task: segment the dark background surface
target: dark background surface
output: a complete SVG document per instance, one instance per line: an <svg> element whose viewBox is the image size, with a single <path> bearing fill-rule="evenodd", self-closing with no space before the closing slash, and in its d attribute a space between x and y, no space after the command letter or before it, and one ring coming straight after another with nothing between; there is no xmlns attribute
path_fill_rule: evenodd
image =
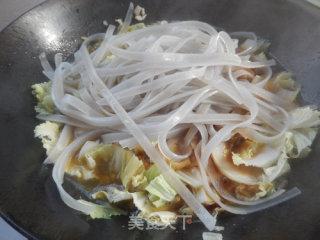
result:
<svg viewBox="0 0 320 240"><path fill-rule="evenodd" d="M128 230L128 217L116 217L111 220L90 220L85 216L67 207L61 200L51 177L51 167L42 165L45 154L39 141L33 139L33 129L37 122L33 108L35 101L32 96L30 87L33 83L46 81L37 56L44 51L52 62L55 53L61 52L66 58L76 51L81 42L81 37L106 30L103 19L113 24L115 18L124 18L130 1L102 0L67 0L63 1L48 1L18 19L0 34L0 154L0 204L1 216L29 238L52 239L202 239L202 232L206 230L200 222L187 225L185 232L179 224L176 231L171 229L146 231ZM259 36L271 41L270 54L276 58L303 86L301 95L304 102L320 106L320 10L300 1L286 0L230 0L168 1L148 0L133 2L144 7L148 14L146 22L150 23L160 20L201 20L229 31L253 31ZM320 146L318 137L313 146L313 152L305 159L292 162L292 171L289 177L290 185L299 187L303 192L300 196L283 204L261 212L245 216L238 216L230 214L224 214L219 217L218 225L224 225L223 235L225 240L234 239L320 239Z"/></svg>

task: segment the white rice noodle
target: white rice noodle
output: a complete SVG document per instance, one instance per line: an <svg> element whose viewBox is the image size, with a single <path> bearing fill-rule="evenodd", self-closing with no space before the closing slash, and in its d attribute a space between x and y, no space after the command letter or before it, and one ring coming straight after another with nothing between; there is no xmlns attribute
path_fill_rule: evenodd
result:
<svg viewBox="0 0 320 240"><path fill-rule="evenodd" d="M65 125L62 130L56 143L52 150L49 153L47 157L44 161L44 164L48 164L55 163L57 159L72 139L72 127L69 125Z"/></svg>

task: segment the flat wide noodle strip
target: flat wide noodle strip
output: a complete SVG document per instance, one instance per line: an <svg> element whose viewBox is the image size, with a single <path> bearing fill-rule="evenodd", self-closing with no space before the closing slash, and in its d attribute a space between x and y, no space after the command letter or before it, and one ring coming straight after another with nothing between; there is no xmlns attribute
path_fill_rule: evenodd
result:
<svg viewBox="0 0 320 240"><path fill-rule="evenodd" d="M55 163L57 158L59 157L63 150L68 144L72 139L72 127L69 125L65 125L62 130L56 143L52 150L49 153L47 157L44 161L45 164Z"/></svg>
<svg viewBox="0 0 320 240"><path fill-rule="evenodd" d="M262 88L259 88L259 87L252 84L244 83L240 83L243 85L251 91L251 93L256 95L262 98L266 101L275 105L280 106L288 110L294 108L294 104L290 102L287 100L283 99L277 95L270 92Z"/></svg>
<svg viewBox="0 0 320 240"><path fill-rule="evenodd" d="M109 25L106 32L105 37L104 35L103 41L99 47L96 51L96 53L94 57L93 56L93 61L94 65L98 65L98 63L102 61L102 59L107 56L105 56L107 52L108 46L109 41L111 37L112 37L115 30L115 26L113 25Z"/></svg>
<svg viewBox="0 0 320 240"><path fill-rule="evenodd" d="M209 114L190 114L183 119L182 122L185 123L195 123L210 124L223 125L227 123L242 122L248 120L248 116L237 114L231 114L233 113L225 114L221 113L211 114L207 113Z"/></svg>
<svg viewBox="0 0 320 240"><path fill-rule="evenodd" d="M133 17L134 7L133 3L131 2L130 1L129 7L126 14L123 24L120 29L119 33L122 34L120 33L125 33L130 25L132 17Z"/></svg>
<svg viewBox="0 0 320 240"><path fill-rule="evenodd" d="M54 75L54 71L52 67L48 61L46 57L45 53L41 53L39 56L39 58L41 65L42 66L44 75L45 75L50 79L52 80Z"/></svg>
<svg viewBox="0 0 320 240"><path fill-rule="evenodd" d="M91 127L86 124L80 122L73 119L68 116L63 115L59 114L49 114L51 115L45 114L38 114L37 117L38 119L43 120L56 122L66 124L71 126L76 127L87 129L92 129L92 127Z"/></svg>
<svg viewBox="0 0 320 240"><path fill-rule="evenodd" d="M125 148L126 147L128 147L130 149L134 148L135 147L139 144L135 138L134 137L131 137L120 140L119 141L120 145ZM178 135L180 135L188 129L188 127L183 125L177 125L177 127L173 128L167 136L168 138L175 137ZM145 130L144 128L140 127L145 133L152 142L156 142L160 133L162 131L161 129L155 130L151 132Z"/></svg>
<svg viewBox="0 0 320 240"><path fill-rule="evenodd" d="M192 70L183 72L179 72L172 74L168 76L165 76L154 81L133 86L130 88L126 88L118 92L114 93L113 93L116 98L118 101L123 98L149 92L149 91L153 91L157 89L162 89L169 85L169 84L176 83L180 83L181 88L184 81L185 83L185 80L191 79L199 77L203 75L204 71L203 69L195 69L197 70Z"/></svg>

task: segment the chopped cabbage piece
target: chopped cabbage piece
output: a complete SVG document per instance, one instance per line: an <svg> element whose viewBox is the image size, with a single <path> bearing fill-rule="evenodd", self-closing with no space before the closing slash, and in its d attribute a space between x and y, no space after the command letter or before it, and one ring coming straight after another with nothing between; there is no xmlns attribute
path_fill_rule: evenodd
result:
<svg viewBox="0 0 320 240"><path fill-rule="evenodd" d="M136 23L138 24L134 24L129 26L127 31L129 32L139 29L144 28L147 26L143 23Z"/></svg>
<svg viewBox="0 0 320 240"><path fill-rule="evenodd" d="M270 91L275 93L282 98L287 100L290 102L294 102L301 89L295 80L292 78L292 74L288 72L284 71L283 71L274 76L266 85L266 88Z"/></svg>
<svg viewBox="0 0 320 240"><path fill-rule="evenodd" d="M168 201L161 199L157 196L152 194L148 194L148 196L153 205L157 208L158 208L168 205Z"/></svg>
<svg viewBox="0 0 320 240"><path fill-rule="evenodd" d="M273 183L265 182L261 182L257 185L250 186L241 184L239 185L235 188L235 192L237 199L239 199L245 201L252 201L257 200L270 194L274 192L275 190L274 185Z"/></svg>
<svg viewBox="0 0 320 240"><path fill-rule="evenodd" d="M95 177L94 172L93 170L89 170L85 167L83 166L75 166L67 170L67 173L72 176L75 176L80 179L87 180L96 178Z"/></svg>
<svg viewBox="0 0 320 240"><path fill-rule="evenodd" d="M154 208L154 207L150 201L146 192L133 192L135 193L131 193L133 200L134 204L137 208L139 210L142 212L151 212Z"/></svg>
<svg viewBox="0 0 320 240"><path fill-rule="evenodd" d="M153 180L156 177L160 175L161 173L157 166L154 164L148 168L144 173L144 174L147 179L148 183L150 183L152 179Z"/></svg>
<svg viewBox="0 0 320 240"><path fill-rule="evenodd" d="M120 175L122 182L126 189L133 191L137 190L139 187L147 185L146 184L147 180L143 173L144 173L144 167L142 161L137 158L134 154L128 151L128 153L127 160L123 160Z"/></svg>
<svg viewBox="0 0 320 240"><path fill-rule="evenodd" d="M37 98L38 102L36 106L35 107L36 112L40 113L41 114L50 114L54 113L55 106L53 101L51 97L51 88L52 82L50 81L46 82L45 82L32 85L33 92L32 92L35 97Z"/></svg>
<svg viewBox="0 0 320 240"><path fill-rule="evenodd" d="M140 212L139 215L145 220L154 224L161 225L167 225L175 222L176 220L176 215L174 212L168 211L159 211L151 202L146 192L134 192L136 193L131 193L133 200L134 204Z"/></svg>
<svg viewBox="0 0 320 240"><path fill-rule="evenodd" d="M126 213L127 212L121 209L111 205L107 203L105 205L101 205L95 204L96 206L94 211L89 214L92 219L101 218L105 219L109 219L113 216L120 215L125 215Z"/></svg>
<svg viewBox="0 0 320 240"><path fill-rule="evenodd" d="M272 80L273 80L273 84L275 84L278 89L285 88L283 89L295 90L296 88L297 83L292 79L292 74L288 72L284 71L276 75Z"/></svg>
<svg viewBox="0 0 320 240"><path fill-rule="evenodd" d="M277 95L284 99L286 99L291 102L294 102L298 95L300 91L300 88L298 88L294 90L280 89L277 93Z"/></svg>
<svg viewBox="0 0 320 240"><path fill-rule="evenodd" d="M145 12L145 9L142 7L138 5L137 5L134 10L135 19L138 21L143 21L146 17L147 16Z"/></svg>
<svg viewBox="0 0 320 240"><path fill-rule="evenodd" d="M177 194L175 190L169 185L163 176L164 175L160 175L155 178L146 186L145 190L154 195L159 197L161 199L169 202L174 200L174 199Z"/></svg>
<svg viewBox="0 0 320 240"><path fill-rule="evenodd" d="M179 201L180 199L176 192L167 182L164 178L163 175L158 175L161 173L160 172L156 165L152 165L145 173L148 179L149 184L146 186L145 190L149 192L148 197L152 204L157 208L170 205L172 203Z"/></svg>
<svg viewBox="0 0 320 240"><path fill-rule="evenodd" d="M111 203L116 203L132 199L132 196L128 191L124 190L120 190L117 188L113 186L107 186L105 189L105 191L98 191L91 195L95 199L99 199L101 195L106 198Z"/></svg>
<svg viewBox="0 0 320 240"><path fill-rule="evenodd" d="M47 155L55 145L59 137L60 133L60 124L53 122L47 121L45 122L40 124L35 127L34 131L35 137L37 137L41 139L43 146L46 149Z"/></svg>
<svg viewBox="0 0 320 240"><path fill-rule="evenodd" d="M131 151L126 150L121 147L117 145L112 145L108 144L106 145L102 145L92 151L85 154L85 159L86 157L88 163L93 160L96 161L96 167L107 164L107 166L105 174L117 174L120 178L122 183L126 190L130 192L134 192L139 190L143 190L147 184L147 180L144 174L145 169L144 168L142 161L137 158Z"/></svg>
<svg viewBox="0 0 320 240"><path fill-rule="evenodd" d="M293 130L285 134L285 145L286 153L288 157L295 158L303 157L307 156L311 149L312 142L313 142L316 136L318 130L315 128L305 128L307 129L303 129Z"/></svg>
<svg viewBox="0 0 320 240"><path fill-rule="evenodd" d="M291 91L300 90L299 84L292 78L292 74L288 72L284 71L281 72L272 77L271 81L268 82L267 86L268 86L267 88L273 92L277 92L282 89L290 90Z"/></svg>
<svg viewBox="0 0 320 240"><path fill-rule="evenodd" d="M300 107L295 109L290 112L291 122L290 127L296 129L302 128L306 128L315 127L320 125L320 111L313 109L309 106L305 107Z"/></svg>
<svg viewBox="0 0 320 240"><path fill-rule="evenodd" d="M281 148L277 148L266 146L265 146L261 152L257 154L256 154L254 149L248 148L250 149L243 149L246 150L240 153L236 153L232 152L232 159L234 164L238 166L242 163L245 167L246 166L269 167L270 166L277 161L281 153Z"/></svg>
<svg viewBox="0 0 320 240"><path fill-rule="evenodd" d="M284 145L285 152L287 156L293 158L304 157L310 152L310 148L317 134L318 129L315 127L318 127L320 123L320 111L312 109L309 105L306 107L302 107L295 109L290 112L290 120L291 118L290 126L290 130L285 134L284 139Z"/></svg>
<svg viewBox="0 0 320 240"><path fill-rule="evenodd" d="M290 170L290 166L288 162L288 157L284 151L280 156L280 157L276 164L270 167L264 168L264 172L265 174L263 177L263 182L272 182L277 178L283 175L289 171Z"/></svg>

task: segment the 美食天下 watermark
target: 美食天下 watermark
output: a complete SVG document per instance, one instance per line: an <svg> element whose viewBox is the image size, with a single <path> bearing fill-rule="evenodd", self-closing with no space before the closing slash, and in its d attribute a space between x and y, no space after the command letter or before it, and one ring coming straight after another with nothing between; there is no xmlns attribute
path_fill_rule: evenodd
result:
<svg viewBox="0 0 320 240"><path fill-rule="evenodd" d="M192 222L192 215L176 215L173 219L172 216L165 217L167 216L161 216L161 221L166 223L161 223L154 221L146 221L140 216L131 215L130 217L129 215L128 229L131 230L135 229L142 230L153 230L151 229L158 230L163 230L169 227L170 228L174 230L177 228L173 225L179 219L183 220L182 221L182 230L186 230L186 224L191 224Z"/></svg>

